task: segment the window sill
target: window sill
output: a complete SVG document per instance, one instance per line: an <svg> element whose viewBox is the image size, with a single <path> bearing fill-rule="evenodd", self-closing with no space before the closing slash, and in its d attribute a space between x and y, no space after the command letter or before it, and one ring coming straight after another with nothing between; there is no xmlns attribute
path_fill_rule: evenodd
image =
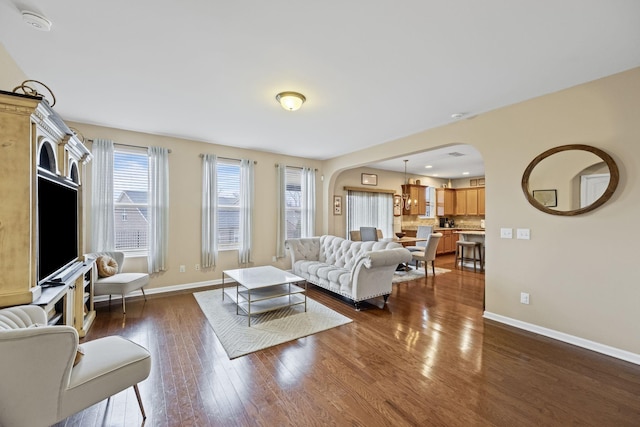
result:
<svg viewBox="0 0 640 427"><path fill-rule="evenodd" d="M124 253L125 258L147 258L148 256L148 251L120 251Z"/></svg>

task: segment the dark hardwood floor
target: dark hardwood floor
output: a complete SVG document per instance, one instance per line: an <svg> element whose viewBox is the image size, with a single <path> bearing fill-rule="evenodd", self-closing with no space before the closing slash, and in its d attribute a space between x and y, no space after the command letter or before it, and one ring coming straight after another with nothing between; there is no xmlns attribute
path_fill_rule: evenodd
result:
<svg viewBox="0 0 640 427"><path fill-rule="evenodd" d="M86 340L117 333L148 347L153 357L152 373L139 387L148 417L144 426L563 426L574 425L601 426L640 426L640 366L482 319L485 274L454 270L452 256L438 257L436 266L452 269L451 273L396 285L385 309L366 304L362 311L310 285L309 296L353 319L352 323L230 361L190 292L128 301L125 319L117 302L110 309L104 304L99 305L97 319ZM58 424L70 426L138 426L143 424L133 389L128 389Z"/></svg>

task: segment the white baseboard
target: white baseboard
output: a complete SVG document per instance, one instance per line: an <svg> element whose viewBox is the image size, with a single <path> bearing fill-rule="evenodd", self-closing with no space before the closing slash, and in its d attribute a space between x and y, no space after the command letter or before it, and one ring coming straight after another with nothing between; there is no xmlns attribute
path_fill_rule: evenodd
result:
<svg viewBox="0 0 640 427"><path fill-rule="evenodd" d="M580 347L623 360L640 365L640 355L627 351L592 341L561 332L525 322L515 319L485 311L483 315L484 318L508 325L531 332L548 337Z"/></svg>
<svg viewBox="0 0 640 427"><path fill-rule="evenodd" d="M221 279L207 281L190 283L170 286L145 289L145 294L147 295L160 294L178 291L194 289L218 285L223 284ZM108 301L109 297L106 295L101 296L96 296L94 299L95 302ZM143 294L139 289L126 295L126 297L135 296L142 296ZM121 296L114 294L112 299L121 299ZM228 279L226 283L231 283Z"/></svg>

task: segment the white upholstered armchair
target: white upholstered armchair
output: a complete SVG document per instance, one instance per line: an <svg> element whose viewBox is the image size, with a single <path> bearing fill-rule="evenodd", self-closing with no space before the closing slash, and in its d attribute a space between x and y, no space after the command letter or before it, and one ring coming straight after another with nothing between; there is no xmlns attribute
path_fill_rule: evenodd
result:
<svg viewBox="0 0 640 427"><path fill-rule="evenodd" d="M140 273L136 272L126 273L122 273L125 257L123 252L97 252L86 254L85 257L89 259L97 259L102 256L107 256L115 260L117 264L117 271L112 276L106 277L99 277L95 280L94 295L98 296L105 295L109 295L109 304L111 304L111 296L114 294L122 296L122 305L123 313L126 313L126 309L125 298L126 294L139 289L146 300L146 296L143 287L149 283L149 275L146 273Z"/></svg>
<svg viewBox="0 0 640 427"><path fill-rule="evenodd" d="M46 326L46 313L40 306L24 305L0 310L0 426L27 427L48 426L109 397L129 387L134 387L143 418L146 418L137 385L149 376L151 363L150 354L144 347L118 336L111 336L81 343L84 356L74 365L78 347L78 334L72 326Z"/></svg>

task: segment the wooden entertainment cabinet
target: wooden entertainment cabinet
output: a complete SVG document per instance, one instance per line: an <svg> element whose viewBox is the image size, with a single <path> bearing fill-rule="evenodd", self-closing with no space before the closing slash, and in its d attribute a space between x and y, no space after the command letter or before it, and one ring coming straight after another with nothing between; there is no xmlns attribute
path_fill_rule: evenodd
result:
<svg viewBox="0 0 640 427"><path fill-rule="evenodd" d="M62 274L61 286L43 288L39 285L38 272L38 170L43 171L61 180L73 183L78 189L78 254L84 254L82 182L85 175L85 166L93 157L83 143L42 97L0 91L0 196L3 200L0 204L0 307L34 303L43 306L51 316L51 321L75 326L80 334L84 336L95 315L93 308L93 285L95 274L93 262L83 263L80 259Z"/></svg>

